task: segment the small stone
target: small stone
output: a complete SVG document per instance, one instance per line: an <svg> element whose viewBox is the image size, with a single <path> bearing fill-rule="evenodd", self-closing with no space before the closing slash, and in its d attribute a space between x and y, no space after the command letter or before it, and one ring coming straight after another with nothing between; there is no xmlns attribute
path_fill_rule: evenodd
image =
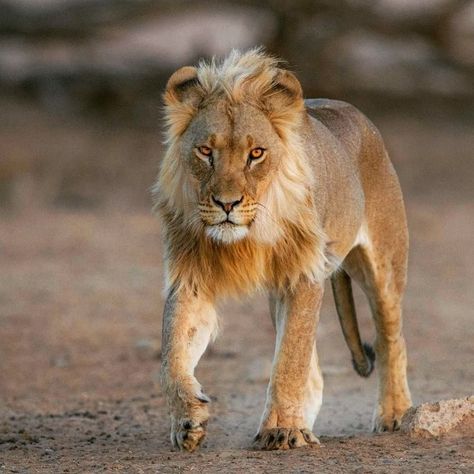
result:
<svg viewBox="0 0 474 474"><path fill-rule="evenodd" d="M401 423L401 431L406 434L412 437L429 438L436 438L447 435L468 436L474 435L474 395L463 399L458 399L444 400L433 403L426 403L408 410L404 416Z"/></svg>

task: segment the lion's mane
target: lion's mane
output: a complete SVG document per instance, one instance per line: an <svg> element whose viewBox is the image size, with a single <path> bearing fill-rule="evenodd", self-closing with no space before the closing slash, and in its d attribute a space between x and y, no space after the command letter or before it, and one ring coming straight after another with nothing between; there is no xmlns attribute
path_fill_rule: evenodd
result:
<svg viewBox="0 0 474 474"><path fill-rule="evenodd" d="M180 100L174 91L168 88L164 94L167 150L163 159L158 180L153 190L156 200L156 207L162 217L166 246L167 287L184 287L193 292L198 291L216 295L230 294L267 287L280 288L293 286L302 275L311 280L323 281L328 262L323 252L325 238L312 210L313 188L313 174L306 155L304 139L298 132L305 111L301 89L295 91L281 90L279 80L285 71L281 69L279 61L267 55L260 48L243 53L235 51L223 61L201 62L197 69L197 78L192 85L194 97L187 101ZM248 237L231 245L224 245L211 241L203 232L202 225L193 213L191 202L196 202L189 172L181 159L181 137L197 114L218 95L225 96L229 104L249 103L263 111L267 116L284 145L286 153L262 200L262 209Z"/></svg>

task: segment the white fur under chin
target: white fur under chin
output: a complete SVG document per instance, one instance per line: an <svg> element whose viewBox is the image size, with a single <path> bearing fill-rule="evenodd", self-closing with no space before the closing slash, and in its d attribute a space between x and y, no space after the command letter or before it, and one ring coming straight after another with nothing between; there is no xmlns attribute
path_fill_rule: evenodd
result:
<svg viewBox="0 0 474 474"><path fill-rule="evenodd" d="M228 244L238 241L244 238L248 233L248 228L247 226L224 223L220 224L206 227L206 235L213 240L217 242Z"/></svg>

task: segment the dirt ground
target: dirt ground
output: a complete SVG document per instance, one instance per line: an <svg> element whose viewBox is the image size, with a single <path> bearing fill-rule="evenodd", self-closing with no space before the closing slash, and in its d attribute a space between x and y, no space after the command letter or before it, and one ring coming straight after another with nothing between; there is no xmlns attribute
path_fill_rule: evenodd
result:
<svg viewBox="0 0 474 474"><path fill-rule="evenodd" d="M161 312L163 307L160 226L147 209L119 205L92 210L34 209L3 213L0 220L0 472L226 472L371 472L377 473L448 472L463 473L474 472L474 442L470 436L437 440L413 440L400 434L372 435L369 430L375 392L375 376L366 381L354 374L336 317L332 296L327 290L318 335L318 347L325 379L324 404L314 430L324 446L284 452L260 452L249 449L263 406L273 349L273 332L264 295L227 303L220 309L222 333L203 359L196 374L212 400L208 438L199 454L172 452L168 437L169 423L159 384ZM474 139L471 125L431 119L423 121L401 117L376 120L388 142L405 191L411 237L410 275L405 302L405 330L409 354L409 377L414 403L465 396L473 392L474 325L472 321L474 304L474 193ZM374 334L365 299L356 291L362 334L369 341Z"/></svg>

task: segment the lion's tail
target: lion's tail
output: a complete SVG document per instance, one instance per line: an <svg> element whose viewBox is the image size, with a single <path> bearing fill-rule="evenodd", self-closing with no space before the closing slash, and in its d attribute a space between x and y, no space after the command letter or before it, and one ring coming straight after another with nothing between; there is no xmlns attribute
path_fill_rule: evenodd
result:
<svg viewBox="0 0 474 474"><path fill-rule="evenodd" d="M360 376L368 377L374 369L375 352L370 344L361 342L352 291L351 279L347 273L342 269L335 272L331 277L331 282L337 311L345 340L351 352L353 367Z"/></svg>

